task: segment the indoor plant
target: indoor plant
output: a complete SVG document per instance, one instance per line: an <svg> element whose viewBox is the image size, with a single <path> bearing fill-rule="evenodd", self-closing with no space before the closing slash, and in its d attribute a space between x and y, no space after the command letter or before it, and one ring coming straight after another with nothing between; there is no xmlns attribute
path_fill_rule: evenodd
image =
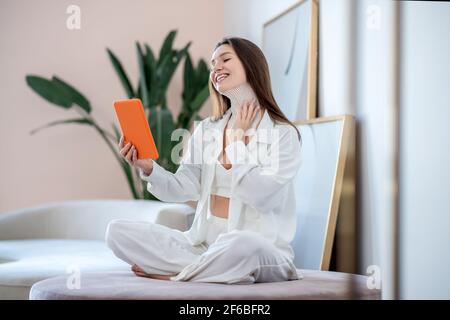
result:
<svg viewBox="0 0 450 320"><path fill-rule="evenodd" d="M127 98L138 98L142 100L144 107L160 157L156 160L159 164L171 172L175 172L178 166L171 159L171 149L178 142L171 139L171 135L174 129L179 128L189 129L195 120L201 120L198 113L209 95L208 86L209 70L204 60L200 59L196 67L193 63L188 51L191 41L181 50L173 49L173 42L177 31L172 29L166 37L160 49L158 58L155 56L151 48L146 44L142 45L136 42L136 49L139 68L139 77L138 84L134 88L126 72L118 58L111 50L107 49L108 55L125 91ZM29 133L33 134L42 129L61 124L81 124L88 125L95 129L113 153L115 158L120 164L126 177L132 194L135 199L157 199L145 189L146 182L139 179L137 169L132 170L128 163L120 157L116 146L120 136L120 132L114 122L112 125L113 133L101 127L95 120L91 114L92 107L88 99L78 90L57 76L47 79L34 75L26 75L26 81L29 87L42 97L54 105L67 109L73 109L78 112L79 117L55 121L33 130ZM166 92L178 65L184 57L182 104L181 111L175 121L167 106Z"/></svg>

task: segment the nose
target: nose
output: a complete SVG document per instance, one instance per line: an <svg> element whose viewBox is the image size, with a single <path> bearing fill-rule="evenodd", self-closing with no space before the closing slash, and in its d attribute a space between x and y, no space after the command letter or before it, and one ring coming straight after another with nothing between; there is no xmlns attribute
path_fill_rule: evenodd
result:
<svg viewBox="0 0 450 320"><path fill-rule="evenodd" d="M212 69L214 74L214 75L218 73L217 72L221 70L222 68L221 63L219 62L217 62Z"/></svg>
<svg viewBox="0 0 450 320"><path fill-rule="evenodd" d="M215 82L215 78L217 74L222 68L218 68L216 65L212 70L212 72L211 73L213 82Z"/></svg>

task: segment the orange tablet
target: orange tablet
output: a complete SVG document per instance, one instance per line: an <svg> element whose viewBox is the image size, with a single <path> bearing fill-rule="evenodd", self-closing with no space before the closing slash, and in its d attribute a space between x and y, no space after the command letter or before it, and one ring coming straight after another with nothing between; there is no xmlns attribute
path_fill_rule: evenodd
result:
<svg viewBox="0 0 450 320"><path fill-rule="evenodd" d="M147 121L144 109L140 99L135 98L133 99L127 99L114 101L114 106L118 121L119 121L125 145L130 142L135 146L138 152L138 159L144 159L148 158L155 159L159 157L158 151L153 138L148 121Z"/></svg>

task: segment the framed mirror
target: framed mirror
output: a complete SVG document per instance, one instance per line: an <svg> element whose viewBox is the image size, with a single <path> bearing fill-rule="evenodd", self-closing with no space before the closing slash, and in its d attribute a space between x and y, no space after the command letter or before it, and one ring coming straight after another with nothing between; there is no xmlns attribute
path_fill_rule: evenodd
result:
<svg viewBox="0 0 450 320"><path fill-rule="evenodd" d="M312 119L316 117L317 75L317 59L318 5L317 0L303 0L298 2L268 21L263 25L262 48L268 62L274 96L283 112L291 121Z"/></svg>
<svg viewBox="0 0 450 320"><path fill-rule="evenodd" d="M348 204L354 204L355 197L354 192L355 181L351 175L344 175L346 169L353 165L354 135L354 117L349 115L316 118L312 120L294 122L301 134L302 140L302 164L294 181L297 213L297 229L295 238L291 244L295 253L294 262L299 269L329 270L331 256L336 228L339 207L345 199L347 203L348 214L353 210ZM354 260L354 252L346 251L350 258ZM353 224L346 220L345 224L347 228ZM348 188L349 192L343 192L344 188Z"/></svg>

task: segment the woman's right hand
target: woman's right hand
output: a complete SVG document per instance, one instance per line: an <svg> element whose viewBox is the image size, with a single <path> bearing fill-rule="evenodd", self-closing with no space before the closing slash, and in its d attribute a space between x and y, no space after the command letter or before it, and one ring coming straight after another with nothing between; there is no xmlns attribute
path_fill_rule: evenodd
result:
<svg viewBox="0 0 450 320"><path fill-rule="evenodd" d="M124 146L124 136L122 135L119 142L119 153L131 166L142 169L145 175L150 175L152 171L153 167L153 159L149 158L145 159L138 159L137 151L134 145L129 142Z"/></svg>

